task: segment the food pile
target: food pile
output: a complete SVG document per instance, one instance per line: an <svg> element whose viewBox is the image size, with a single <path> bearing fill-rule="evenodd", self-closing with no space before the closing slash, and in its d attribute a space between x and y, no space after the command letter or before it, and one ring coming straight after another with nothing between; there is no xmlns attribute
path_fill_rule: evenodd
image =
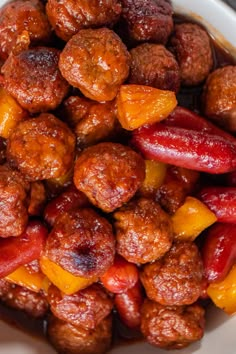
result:
<svg viewBox="0 0 236 354"><path fill-rule="evenodd" d="M220 60L213 40L202 26L187 19L175 18L170 0L96 0L92 1L50 0L45 3L38 0L14 0L0 9L0 57L1 61L0 102L0 299L7 306L23 311L31 317L44 318L47 323L46 336L59 354L105 354L113 344L114 324L118 321L132 333L138 334L154 346L169 349L181 349L202 338L204 334L206 303L213 302L229 314L236 312L236 225L236 70L235 62L224 55Z"/></svg>

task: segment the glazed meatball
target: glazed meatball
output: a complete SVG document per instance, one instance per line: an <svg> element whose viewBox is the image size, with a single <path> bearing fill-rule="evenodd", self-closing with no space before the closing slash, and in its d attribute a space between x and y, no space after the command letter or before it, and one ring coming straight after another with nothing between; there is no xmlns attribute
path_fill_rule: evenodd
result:
<svg viewBox="0 0 236 354"><path fill-rule="evenodd" d="M115 113L115 107L114 102L99 103L83 98L76 96L71 96L63 104L64 108L64 112L68 122L72 126L77 138L77 144L79 148L83 148L88 146L93 145L111 136L116 129L117 124L118 125Z"/></svg>
<svg viewBox="0 0 236 354"><path fill-rule="evenodd" d="M91 202L106 212L111 212L120 207L132 197L140 186L145 177L145 163L141 156L128 147L115 143L101 143L85 149L78 158L75 165L74 176L74 183L77 188L87 195Z"/></svg>
<svg viewBox="0 0 236 354"><path fill-rule="evenodd" d="M8 166L2 165L0 168L0 237L18 236L22 234L27 224L28 220L27 204L28 204L27 200L30 187L29 183L25 181L24 177L20 173L16 171L12 171Z"/></svg>
<svg viewBox="0 0 236 354"><path fill-rule="evenodd" d="M87 288L80 291L72 295L68 295L64 294L58 289L54 286L50 286L47 297L49 302L52 313L58 318L73 325L78 327L82 327L88 329L95 329L100 323L103 319L109 315L112 309L113 305L112 301L103 289L99 284L93 284Z"/></svg>
<svg viewBox="0 0 236 354"><path fill-rule="evenodd" d="M179 66L173 54L169 51L162 45L148 43L144 43L134 48L130 51L131 57L131 63L130 70L129 83L134 84L145 85L155 87L159 89L173 91L178 92L180 85L180 73Z"/></svg>
<svg viewBox="0 0 236 354"><path fill-rule="evenodd" d="M26 177L32 181L40 180L59 177L65 174L71 168L74 158L75 142L75 138L73 134L66 124L61 121L51 114L46 113L42 113L39 117L30 119L19 123L16 130L13 132L8 140L7 149L7 158L10 164L21 171Z"/></svg>
<svg viewBox="0 0 236 354"><path fill-rule="evenodd" d="M11 283L4 279L0 279L0 298L6 305L15 309L24 311L31 316L36 318L43 317L47 313L48 309L48 303L45 297L42 293L37 293L26 288Z"/></svg>
<svg viewBox="0 0 236 354"><path fill-rule="evenodd" d="M150 41L162 44L166 43L173 29L173 20L172 16L173 12L172 7L170 0L120 0L123 6L123 10L122 15L127 23L130 37L136 41Z"/></svg>
<svg viewBox="0 0 236 354"><path fill-rule="evenodd" d="M145 265L140 275L142 282L147 294L148 298L163 305L174 306L188 305L194 303L200 296L202 289L203 267L201 258L197 247L193 242L175 242L170 250L164 257L150 264Z"/></svg>
<svg viewBox="0 0 236 354"><path fill-rule="evenodd" d="M17 0L6 4L0 11L0 57L5 60L14 48L17 42L18 36L22 35L23 31L27 31L29 35L30 40L30 44L33 46L41 44L46 44L50 41L51 35L51 28L46 16L44 12L44 7L41 1L37 0Z"/></svg>
<svg viewBox="0 0 236 354"><path fill-rule="evenodd" d="M98 101L110 101L114 99L121 84L125 81L128 76L129 72L130 55L122 41L113 31L105 28L99 29L90 29L82 30L72 37L66 45L60 56L59 67L64 78L73 86L79 89L88 98Z"/></svg>
<svg viewBox="0 0 236 354"><path fill-rule="evenodd" d="M105 354L109 348L111 344L112 332L112 320L110 316L102 320L98 326L94 330L88 329L87 330L81 327L77 327L67 322L60 320L53 316L50 316L49 318L47 330L47 335L51 343L60 354Z"/></svg>
<svg viewBox="0 0 236 354"><path fill-rule="evenodd" d="M88 208L86 208L66 212L57 218L53 228L47 239L44 253L49 259L59 265L64 269L76 276L88 278L97 278L100 276L113 264L115 251L115 241L110 223L104 218L100 216L93 210Z"/></svg>
<svg viewBox="0 0 236 354"><path fill-rule="evenodd" d="M175 25L175 30L170 42L171 47L177 58L180 68L180 75L182 84L188 86L192 86L197 85L203 82L207 77L213 65L213 58L210 40L210 38L206 31L203 28L196 24L188 23L183 23Z"/></svg>
<svg viewBox="0 0 236 354"><path fill-rule="evenodd" d="M138 200L128 203L114 214L117 245L117 252L120 254L130 262L137 263L145 263L154 261L164 255L170 248L172 243L173 235L172 225L170 217L165 213L157 203L148 199L142 198Z"/></svg>
<svg viewBox="0 0 236 354"><path fill-rule="evenodd" d="M205 115L214 121L215 123L232 132L236 132L236 66L229 65L218 69L214 71L209 75L204 88L203 98L204 110Z"/></svg>
<svg viewBox="0 0 236 354"><path fill-rule="evenodd" d="M69 88L68 84L61 74L58 68L58 63L60 51L54 48L39 47L27 50L26 50L17 55L10 55L2 67L2 73L4 77L4 87L19 103L25 109L32 113L43 112L55 109L61 102L67 93Z"/></svg>
<svg viewBox="0 0 236 354"><path fill-rule="evenodd" d="M189 345L193 342L199 340L203 337L205 322L204 316L205 312L201 306L195 304L187 306L164 306L152 301L146 299L142 307L141 314L141 331L149 343L155 346L166 349L180 349Z"/></svg>
<svg viewBox="0 0 236 354"><path fill-rule="evenodd" d="M103 26L111 25L117 21L120 15L122 9L120 3L116 0L85 0L77 0L76 2L72 0L63 0L59 1L55 0L48 0L46 7L48 18L58 37L62 38L63 40L67 41L75 34L80 30L84 28L91 28Z"/></svg>

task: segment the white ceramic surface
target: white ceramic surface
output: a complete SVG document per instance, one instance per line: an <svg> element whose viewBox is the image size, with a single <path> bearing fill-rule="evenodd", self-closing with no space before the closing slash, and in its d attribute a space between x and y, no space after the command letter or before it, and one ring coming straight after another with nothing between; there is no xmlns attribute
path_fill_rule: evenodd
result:
<svg viewBox="0 0 236 354"><path fill-rule="evenodd" d="M184 350L178 351L165 351L159 350L147 344L136 344L125 347L124 346L113 349L109 354L175 354L179 353L184 354L236 354L236 316L230 317L226 316L222 311L212 308L208 311L207 318L207 326L206 333L202 341ZM230 51L236 51L233 47L236 47L236 13L219 0L173 0L174 7L179 12L197 15L197 20L204 20L204 23L221 40L223 44L229 45ZM43 341L33 338L11 327L0 321L0 354L55 354L55 351ZM0 0L0 6L6 1Z"/></svg>

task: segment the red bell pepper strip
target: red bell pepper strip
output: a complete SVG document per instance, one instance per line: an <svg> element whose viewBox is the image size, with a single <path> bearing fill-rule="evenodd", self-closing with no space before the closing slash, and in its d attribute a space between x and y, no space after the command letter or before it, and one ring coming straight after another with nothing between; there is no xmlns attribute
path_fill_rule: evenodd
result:
<svg viewBox="0 0 236 354"><path fill-rule="evenodd" d="M20 236L16 237L9 237L4 239L0 239L0 278L2 278L16 270L20 266L29 263L34 260L39 258L44 246L48 232L46 227L42 223L38 221L30 221L24 232Z"/></svg>
<svg viewBox="0 0 236 354"><path fill-rule="evenodd" d="M205 276L208 282L217 282L223 280L226 276L235 262L236 258L236 225L234 224L216 223L209 229L202 250L202 256Z"/></svg>
<svg viewBox="0 0 236 354"><path fill-rule="evenodd" d="M198 196L201 201L215 214L219 222L230 223L236 223L236 187L206 187L201 190Z"/></svg>
<svg viewBox="0 0 236 354"><path fill-rule="evenodd" d="M132 132L131 144L144 156L144 158L156 160L166 163L194 170L215 174L225 173L236 169L236 145L221 136L209 134L209 133L168 126L161 123L156 123L149 126L144 126Z"/></svg>

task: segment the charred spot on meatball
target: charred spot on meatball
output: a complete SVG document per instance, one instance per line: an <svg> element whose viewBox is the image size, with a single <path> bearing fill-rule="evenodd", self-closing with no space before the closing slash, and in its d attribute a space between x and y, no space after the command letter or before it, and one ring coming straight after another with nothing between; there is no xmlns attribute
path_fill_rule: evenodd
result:
<svg viewBox="0 0 236 354"><path fill-rule="evenodd" d="M4 88L18 101L20 105L31 113L35 113L44 112L55 109L62 101L68 92L70 86L62 76L59 70L58 65L60 51L54 48L42 47L38 47L23 51L17 55L10 55L2 67L2 73L4 77Z"/></svg>

